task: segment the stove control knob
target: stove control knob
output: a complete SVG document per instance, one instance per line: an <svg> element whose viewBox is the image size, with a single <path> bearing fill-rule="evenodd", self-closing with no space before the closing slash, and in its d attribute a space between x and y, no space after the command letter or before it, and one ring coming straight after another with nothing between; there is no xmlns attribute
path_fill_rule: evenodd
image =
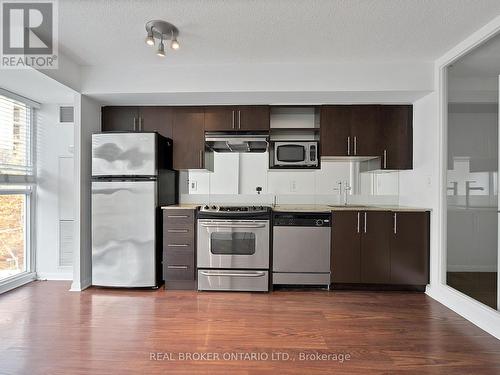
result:
<svg viewBox="0 0 500 375"><path fill-rule="evenodd" d="M206 204L203 208L204 210L208 210L209 208L208 204L207 206Z"/></svg>
<svg viewBox="0 0 500 375"><path fill-rule="evenodd" d="M263 206L259 206L259 210L264 210L264 207Z"/></svg>
<svg viewBox="0 0 500 375"><path fill-rule="evenodd" d="M213 205L211 208L211 209L216 210L217 208L217 206Z"/></svg>
<svg viewBox="0 0 500 375"><path fill-rule="evenodd" d="M316 221L316 226L322 226L323 224L323 220L319 219L317 220Z"/></svg>

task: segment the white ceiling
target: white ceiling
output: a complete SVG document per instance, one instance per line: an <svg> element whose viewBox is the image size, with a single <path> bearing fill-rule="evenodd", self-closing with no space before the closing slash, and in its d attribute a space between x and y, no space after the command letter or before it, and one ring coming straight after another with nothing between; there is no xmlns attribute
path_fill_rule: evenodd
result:
<svg viewBox="0 0 500 375"><path fill-rule="evenodd" d="M105 66L115 65L166 65L262 63L323 63L357 61L432 61L500 13L500 0L348 0L179 0L161 1L117 0L59 0L59 19L60 49L67 55L81 65ZM163 19L180 27L181 49L161 60L144 42L145 33L144 24L151 19Z"/></svg>

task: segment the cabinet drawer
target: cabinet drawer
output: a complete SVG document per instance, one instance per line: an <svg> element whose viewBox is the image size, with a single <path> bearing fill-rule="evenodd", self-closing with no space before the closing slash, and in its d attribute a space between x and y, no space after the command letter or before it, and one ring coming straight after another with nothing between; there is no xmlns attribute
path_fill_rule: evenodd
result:
<svg viewBox="0 0 500 375"><path fill-rule="evenodd" d="M194 210L182 209L168 209L163 212L163 219L164 227L169 228L177 228L180 226L186 226L184 227L194 226Z"/></svg>
<svg viewBox="0 0 500 375"><path fill-rule="evenodd" d="M176 237L172 238L166 237L168 238L164 238L163 245L163 250L165 251L176 250L189 250L193 251L195 246L194 245L194 238L192 237L189 238L185 237Z"/></svg>
<svg viewBox="0 0 500 375"><path fill-rule="evenodd" d="M194 263L194 252L189 252L183 253L173 252L168 254L164 254L163 271L164 280L194 280L195 276Z"/></svg>
<svg viewBox="0 0 500 375"><path fill-rule="evenodd" d="M186 239L185 240L194 238L195 235L194 226L185 226L179 225L177 226L164 226L163 230L164 236L165 239L169 239L173 241L178 241L184 239Z"/></svg>

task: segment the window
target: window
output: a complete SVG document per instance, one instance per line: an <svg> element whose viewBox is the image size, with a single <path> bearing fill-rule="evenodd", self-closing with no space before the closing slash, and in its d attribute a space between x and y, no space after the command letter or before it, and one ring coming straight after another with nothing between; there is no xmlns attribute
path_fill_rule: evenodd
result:
<svg viewBox="0 0 500 375"><path fill-rule="evenodd" d="M7 94L3 95L0 90L0 284L31 271L31 249L30 240L32 196L34 187L33 128L33 115L35 110L32 105Z"/></svg>

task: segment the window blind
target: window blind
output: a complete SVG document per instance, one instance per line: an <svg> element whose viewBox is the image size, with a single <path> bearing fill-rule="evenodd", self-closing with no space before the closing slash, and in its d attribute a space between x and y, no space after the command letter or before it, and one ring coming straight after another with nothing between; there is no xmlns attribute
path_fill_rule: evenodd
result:
<svg viewBox="0 0 500 375"><path fill-rule="evenodd" d="M33 176L34 170L33 166L32 135L32 108L23 102L16 100L0 94L0 180L9 180L10 175L13 180L22 176L29 177Z"/></svg>

